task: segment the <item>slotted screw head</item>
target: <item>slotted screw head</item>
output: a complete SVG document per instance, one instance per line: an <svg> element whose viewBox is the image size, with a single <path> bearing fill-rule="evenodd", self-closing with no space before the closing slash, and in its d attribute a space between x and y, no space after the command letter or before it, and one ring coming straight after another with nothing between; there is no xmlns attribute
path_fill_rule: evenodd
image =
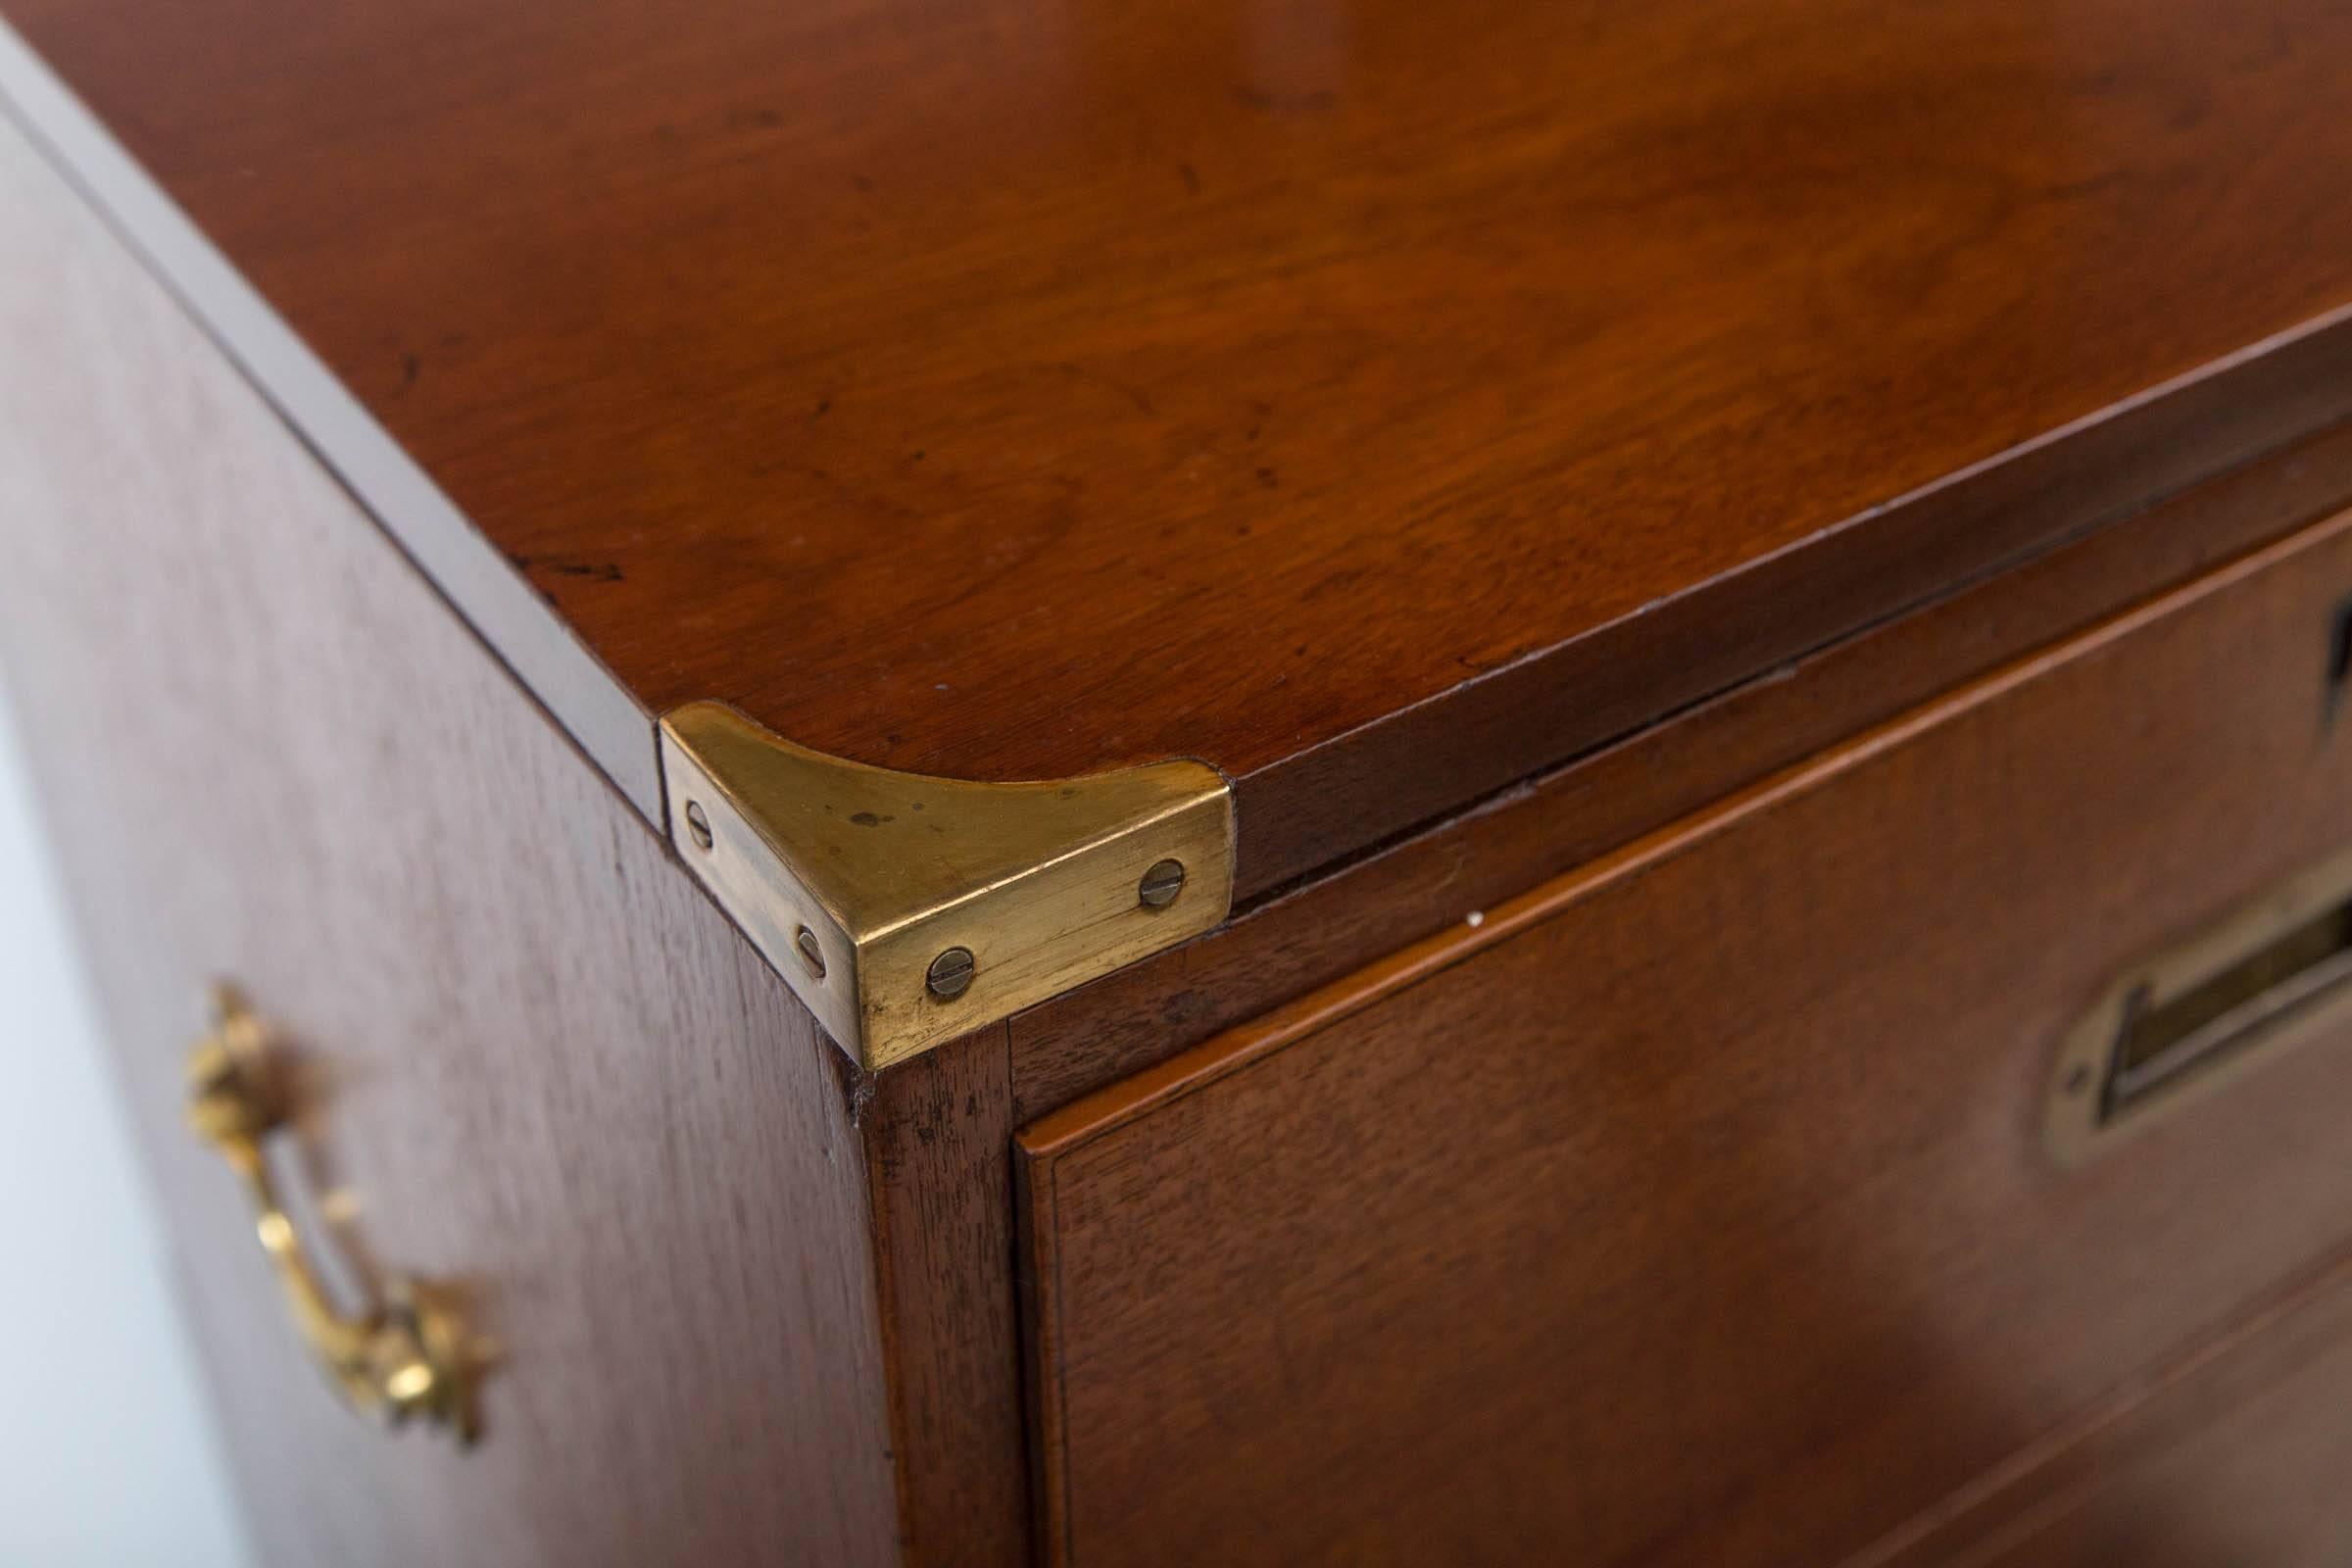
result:
<svg viewBox="0 0 2352 1568"><path fill-rule="evenodd" d="M825 975L826 967L822 947L811 929L805 925L798 928L794 943L804 964L813 978L821 980Z"/></svg>
<svg viewBox="0 0 2352 1568"><path fill-rule="evenodd" d="M1186 873L1183 863L1173 858L1163 858L1155 863L1146 872L1139 885L1139 900L1143 906L1154 908L1164 907L1173 903L1185 885Z"/></svg>
<svg viewBox="0 0 2352 1568"><path fill-rule="evenodd" d="M975 972L974 956L967 948L956 947L945 951L932 961L926 975L927 988L933 996L942 1000L951 1000L960 995L969 987Z"/></svg>
<svg viewBox="0 0 2352 1568"><path fill-rule="evenodd" d="M687 801L684 811L691 839L699 849L707 851L713 847L713 835L704 808L698 801Z"/></svg>

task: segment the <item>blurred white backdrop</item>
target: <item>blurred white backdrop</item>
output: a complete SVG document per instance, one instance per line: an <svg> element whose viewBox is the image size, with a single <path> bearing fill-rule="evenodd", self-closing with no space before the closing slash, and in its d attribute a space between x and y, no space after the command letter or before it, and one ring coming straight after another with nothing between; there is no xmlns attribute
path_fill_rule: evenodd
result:
<svg viewBox="0 0 2352 1568"><path fill-rule="evenodd" d="M11 1068L9 1092L0 1096L0 1564L20 1568L240 1568L250 1560L189 1338L178 1318L158 1216L101 1049L93 1006L67 928L54 864L38 834L14 717L0 705L0 992L13 1015L0 1030Z"/></svg>

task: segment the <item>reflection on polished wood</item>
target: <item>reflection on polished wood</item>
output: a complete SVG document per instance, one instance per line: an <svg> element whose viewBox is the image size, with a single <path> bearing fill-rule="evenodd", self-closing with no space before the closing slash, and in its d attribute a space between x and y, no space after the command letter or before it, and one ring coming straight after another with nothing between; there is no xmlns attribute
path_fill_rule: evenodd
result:
<svg viewBox="0 0 2352 1568"><path fill-rule="evenodd" d="M131 1122L156 1188L258 1559L273 1568L797 1563L898 1568L884 1355L874 1321L864 1179L831 1044L631 809L594 773L63 182L0 123L0 676L26 749ZM352 1233L385 1262L466 1289L466 1327L500 1348L480 1390L483 1442L391 1441L348 1413L292 1344L279 1285L254 1249L253 1211L211 1149L187 1133L180 1066L204 985L233 975L300 1055L304 1144L319 1191L357 1196Z"/></svg>
<svg viewBox="0 0 2352 1568"><path fill-rule="evenodd" d="M2211 909L2344 849L2352 733L2318 739L2330 619L2352 576L2349 514L1926 707L1323 991L1045 1118L1021 1133L1046 1541L1067 1564L1529 1561L1762 1568L1845 1561L2323 1259L2352 1247L2352 1163L2342 1106L2352 1088L2352 1030L2342 1024L2083 1166L2062 1168L2039 1138L2044 1084L2086 992Z"/></svg>
<svg viewBox="0 0 2352 1568"><path fill-rule="evenodd" d="M2352 119L2341 111L2352 16L2320 0L2075 0L1891 8L1854 0L1536 3L826 0L781 7L617 0L564 7L4 0L4 12L653 712L714 698L827 755L952 777L1036 779L1192 755L1236 779L1245 896L2345 409L2352 368L2335 356L2180 416L2138 422L1866 517L1884 505L2352 301Z"/></svg>
<svg viewBox="0 0 2352 1568"><path fill-rule="evenodd" d="M2114 1561L2341 1565L2344 1352L2352 1194L2345 1031L2263 1043L2253 1015L2321 995L2352 937L2331 919L2241 932L2229 911L2347 851L2352 644L2352 10L2321 0L2009 2L1191 0L580 0L576 5L0 0L95 119L0 31L0 640L167 1209L262 1544L277 1562L939 1564L1557 1561L1601 1565ZM332 1191L365 1195L367 1241L430 1280L481 1282L465 1319L503 1348L477 1448L378 1441L294 1356L239 1194L185 1133L171 1074L194 987L231 973L332 1071ZM2042 1137L2070 1022L2150 961L2129 1138L2069 1168ZM1013 946L946 924L991 902L1024 911ZM998 804L941 827L932 775ZM175 200L259 289L213 269Z"/></svg>

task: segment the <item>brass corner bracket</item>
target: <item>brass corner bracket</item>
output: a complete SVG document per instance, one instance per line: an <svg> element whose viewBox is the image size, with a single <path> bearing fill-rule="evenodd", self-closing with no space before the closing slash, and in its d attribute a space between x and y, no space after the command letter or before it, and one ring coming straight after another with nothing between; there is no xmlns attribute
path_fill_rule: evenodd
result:
<svg viewBox="0 0 2352 1568"><path fill-rule="evenodd" d="M1048 783L977 783L897 772L825 756L787 742L719 703L692 703L662 718L661 747L669 832L682 858L846 1052L864 1069L880 1069L1211 928L1227 917L1232 902L1234 820L1229 785L1213 767L1183 760Z"/></svg>

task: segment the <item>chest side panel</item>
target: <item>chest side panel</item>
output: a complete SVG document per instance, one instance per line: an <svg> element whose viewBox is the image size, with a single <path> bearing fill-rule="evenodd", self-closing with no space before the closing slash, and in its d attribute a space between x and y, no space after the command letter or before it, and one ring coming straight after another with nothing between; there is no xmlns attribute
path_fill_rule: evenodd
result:
<svg viewBox="0 0 2352 1568"><path fill-rule="evenodd" d="M0 134L0 649L96 980L259 1537L275 1562L890 1563L895 1521L862 1158L829 1042L673 863L656 835L589 767L27 145ZM387 1436L341 1410L304 1356L233 1179L182 1124L181 1061L212 979L238 981L297 1066L299 1142L316 1184L369 1259L455 1285L489 1356L482 1443L468 1453L419 1430Z"/></svg>

